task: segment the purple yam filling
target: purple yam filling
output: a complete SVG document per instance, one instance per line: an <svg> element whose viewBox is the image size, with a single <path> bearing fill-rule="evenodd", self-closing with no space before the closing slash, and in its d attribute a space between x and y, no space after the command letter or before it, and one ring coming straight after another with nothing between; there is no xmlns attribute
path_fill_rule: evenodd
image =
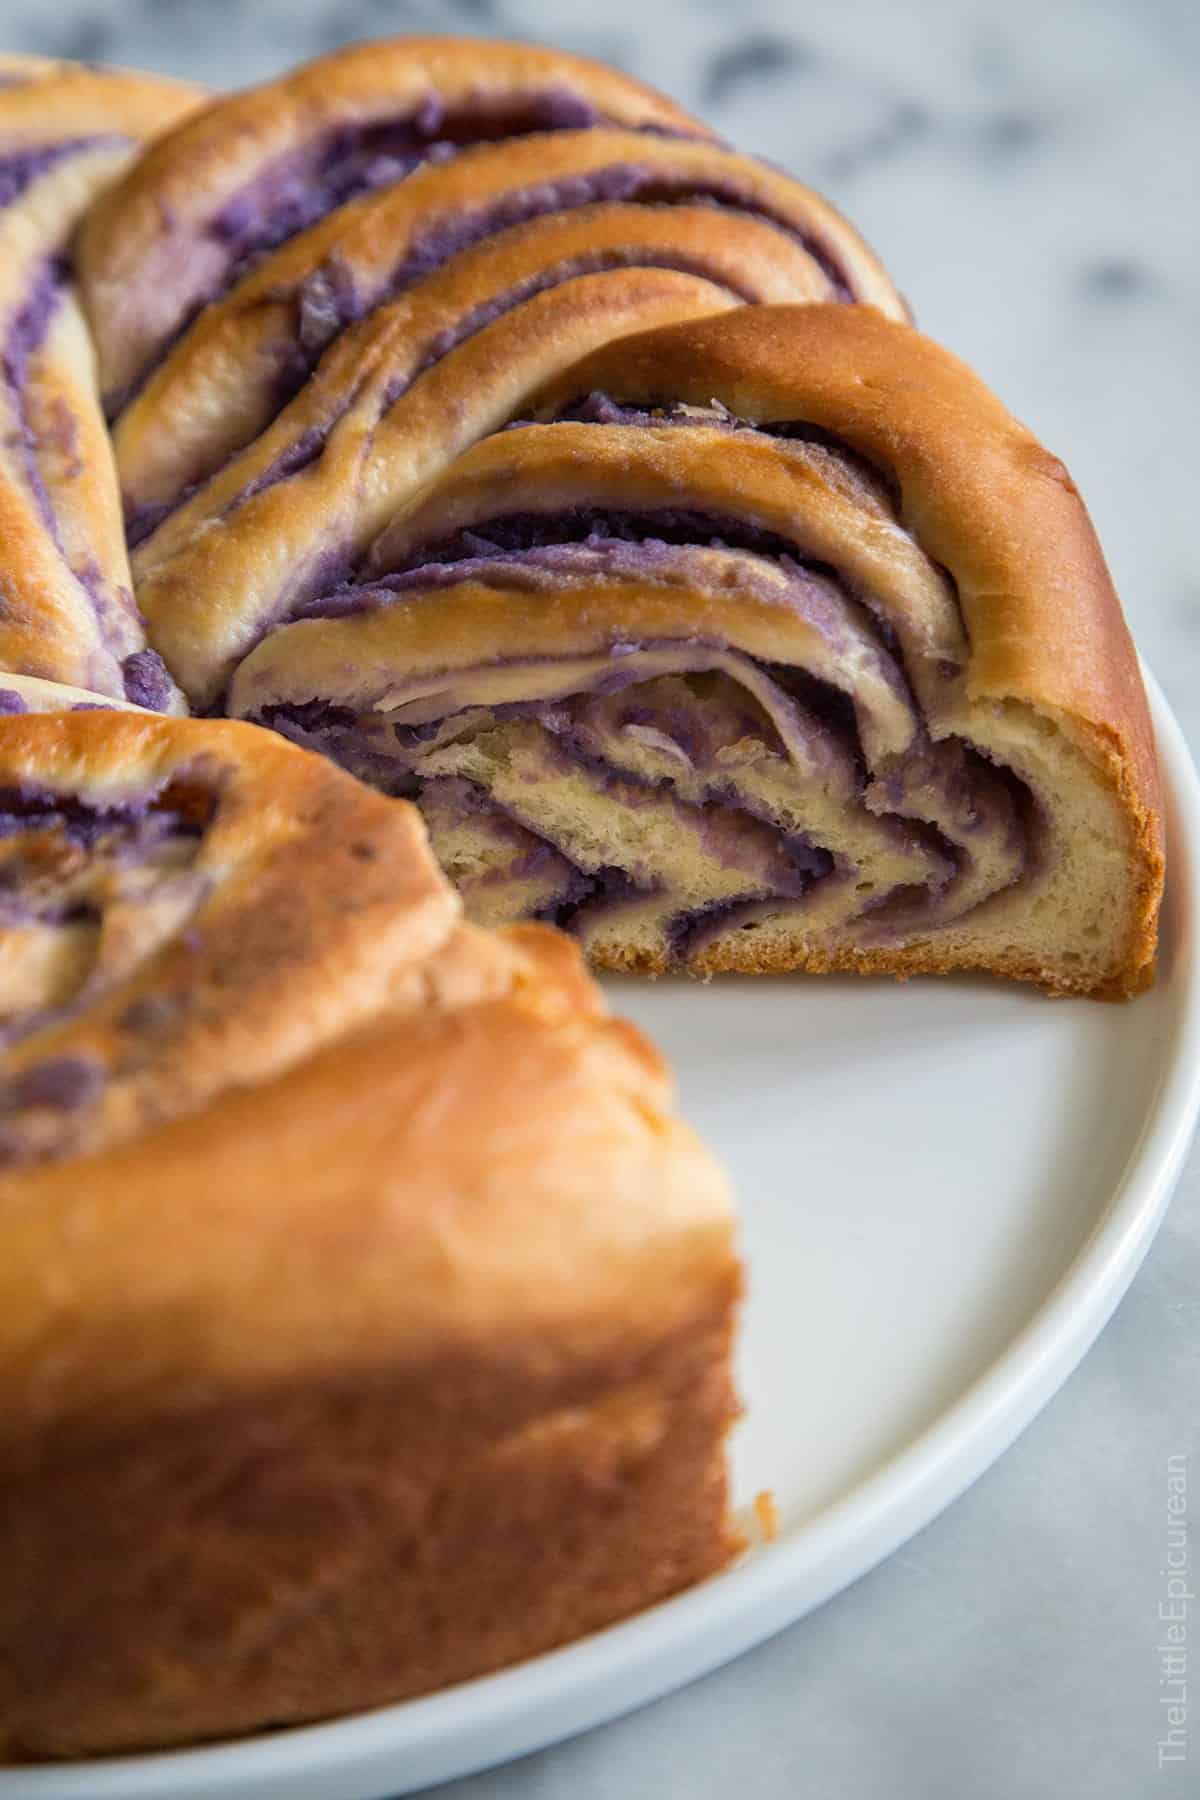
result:
<svg viewBox="0 0 1200 1800"><path fill-rule="evenodd" d="M103 905L70 857L61 865L38 845L25 849L20 839L50 835L98 859L97 868L105 882L121 870L141 871L148 865L163 864L172 873L180 866L177 845L199 839L201 826L151 795L101 808L28 785L0 791L0 839L8 841L0 865L0 929L89 927L98 935L103 926ZM88 991L86 980L75 996L48 1006L13 1011L0 1019L0 1044L11 1045L70 1017L80 996ZM90 1096L72 1070L47 1078L37 1100L23 1087L0 1095L0 1114L31 1105L75 1105L69 1095L81 1093L80 1105ZM0 1153L21 1151L0 1134Z"/></svg>
<svg viewBox="0 0 1200 1800"><path fill-rule="evenodd" d="M442 823L467 822L486 817L491 832L511 841L516 854L506 873L511 879L526 880L548 867L562 869L563 880L553 900L537 912L542 921L569 926L577 910L586 903L593 917L600 902L621 904L646 897L655 891L616 867L585 871L573 864L567 851L555 841L537 837L527 826L515 820L484 790L461 778L437 778L421 786L421 806L432 806ZM754 817L719 807L703 814L711 855L724 866L740 866L747 856L762 861L766 887L782 900L794 900L834 870L832 855L799 833L777 838ZM597 765L591 770L627 804L637 804L638 782ZM646 801L652 801L653 790L646 788ZM673 804L663 795L658 795L663 804ZM587 761L572 754L570 761Z"/></svg>
<svg viewBox="0 0 1200 1800"><path fill-rule="evenodd" d="M320 459L336 417L323 426L306 429L297 439L275 458L230 502L221 516L227 517L256 496L299 473ZM126 508L125 528L127 541L131 549L144 542L175 509L184 504L205 485L210 475L190 483L169 501ZM340 555L331 578L336 579L345 572L345 557Z"/></svg>
<svg viewBox="0 0 1200 1800"><path fill-rule="evenodd" d="M535 549L545 550L562 545L638 544L657 559L668 545L741 550L768 557L797 560L795 543L744 520L681 508L662 508L648 511L578 508L542 513L519 513L497 517L414 548L383 576L371 571L370 580L397 590L400 578L411 575L416 586L439 566L500 557ZM836 580L836 573L823 564L811 562L802 565Z"/></svg>
<svg viewBox="0 0 1200 1800"><path fill-rule="evenodd" d="M776 702L794 703L852 754L860 797L903 848L920 855L928 873L920 885L862 898L856 916L878 916L879 930L899 936L947 922L981 901L973 839L1026 873L1037 864L1031 801L1019 780L953 739L933 746L920 728L908 752L876 762L883 774L871 782L853 697L799 668L758 668L748 688L763 705L762 683L777 691L777 701L765 703L771 722L748 720L760 737L777 727L784 753L801 757ZM627 730L664 756L678 750L693 775L723 766L704 736L702 709L675 717L657 705L637 709L637 685L667 668L664 646L615 642L608 647L609 669L573 669L564 698L491 706L473 697L470 669L408 702L395 690L391 720L329 708L267 708L263 720L282 730L303 711L308 741L367 773L370 764L389 768L392 790L422 794L422 756L454 738L453 715L482 704L493 719L532 717L555 741L556 753L582 770L621 807L670 804L671 775L633 774L604 742L604 730ZM797 598L811 611L803 583L839 584L833 570L797 563L794 544L744 521L677 508L640 513L580 509L556 514L514 514L418 547L370 589L348 585L306 609L311 617L403 603L406 592L493 578L510 587L518 570L534 585L584 574L644 576L699 554L703 547L769 557L798 583ZM756 861L756 833L764 829L754 801L742 798L733 778L705 783L702 810L708 817L707 854L727 868L756 869L745 894L679 916L667 931L667 949L681 959L725 931L751 927L772 909L799 907L815 884L853 878L818 842L775 834L776 855ZM612 894L573 898L555 911L558 922L594 926L597 913L656 894L645 868ZM694 671L730 666L727 647L692 645ZM870 615L900 687L911 701L888 623ZM627 692L629 705L592 725L588 710L597 696ZM834 638L846 619L824 587L817 585L831 616L812 621ZM670 646L677 672L689 667L689 645ZM541 684L553 662L530 665Z"/></svg>
<svg viewBox="0 0 1200 1800"><path fill-rule="evenodd" d="M553 924L566 931L574 930L583 916L595 917L602 911L615 911L626 905L647 899L650 890L637 887L625 870L606 866L589 875L581 871L571 893L558 905L546 908L539 916L539 922Z"/></svg>
<svg viewBox="0 0 1200 1800"><path fill-rule="evenodd" d="M764 670L728 648L695 640L669 642L614 643L581 666L576 659L518 658L451 673L435 694L421 693L410 702L397 690L388 714L358 712L319 702L300 704L266 703L246 714L307 746L324 751L374 784L385 760L390 771L388 791L409 791L391 786L397 766L411 775L429 743L455 715L483 703L494 718L533 718L553 733L575 733L588 728L590 706L597 697L616 695L660 676L724 671L751 695L763 714L755 734L778 742L800 766L819 767L848 794L864 786L852 701L795 669ZM547 697L523 702L495 704L479 702L472 679L500 668L528 675L532 690ZM564 678L572 683L552 698ZM697 748L696 767L705 760Z"/></svg>
<svg viewBox="0 0 1200 1800"><path fill-rule="evenodd" d="M575 210L591 205L626 201L636 197L646 178L646 171L637 165L616 164L569 176L527 188L518 188L473 209L438 215L413 238L402 261L391 272L386 291L393 295L436 272L457 255L486 238L539 217Z"/></svg>
<svg viewBox="0 0 1200 1800"><path fill-rule="evenodd" d="M527 825L510 819L499 804L468 780L439 777L428 783L419 777L419 745L436 734L437 726L390 729L385 720L360 719L348 710L311 702L302 706L266 709L259 720L304 747L319 751L384 792L418 798L433 789L441 816L467 818L483 812L506 820L510 830L526 842L511 873L522 878L537 871L528 858L536 842ZM733 804L683 808L701 826L708 856L724 866L742 866L748 855L760 865L761 884L782 896L795 896L833 869L831 854L801 834L779 835L756 815ZM622 805L675 805L664 783L616 769L594 753L575 724L570 707L530 703L490 709L496 718L532 717L548 731L552 759L586 770L592 780ZM569 892L555 900L555 921L597 890L596 874L579 870ZM569 863L567 850L552 840L544 840L546 853ZM767 721L756 721L759 729L771 730Z"/></svg>
<svg viewBox="0 0 1200 1800"><path fill-rule="evenodd" d="M130 550L134 549L150 536L170 513L196 490L194 484L171 501L135 506L126 505L125 518L126 539Z"/></svg>
<svg viewBox="0 0 1200 1800"><path fill-rule="evenodd" d="M740 897L713 902L705 906L680 913L669 922L665 934L667 959L674 964L682 964L701 939L714 936L725 926L732 923L741 915L756 907L770 906L771 902Z"/></svg>
<svg viewBox="0 0 1200 1800"><path fill-rule="evenodd" d="M881 822L893 829L897 845L920 852L928 868L928 883L864 898L858 915L877 917L879 931L898 938L955 916L955 894L973 861L968 847L975 836L1005 847L1027 873L1037 867L1037 823L1023 783L951 739L934 749L924 744L873 789L875 798L905 810L923 795L933 795L957 841L921 817L885 814ZM817 883L853 878L826 848L804 833L778 833L730 783L716 780L702 809L706 854L724 867L747 867L747 856L759 863L756 884L745 895L679 914L667 931L666 949L678 961L727 930L801 903ZM422 749L439 736L444 720L402 728L321 703L268 709L260 721L338 761L375 785L420 799L427 788L420 769ZM605 761L587 728L589 695L563 702L520 703L487 709L495 719L534 718L554 741L553 758L578 767L620 807L672 804L669 779L638 776ZM598 908L625 905L655 892L646 880L621 873L609 879L581 870L545 916L569 928L578 912L580 924L594 925ZM722 767L710 754L701 714L673 719L669 708L638 708L636 684L617 721L673 741L697 770ZM460 816L504 809L471 783L435 777L442 807L458 792ZM545 841L552 856L569 861L569 855L551 835ZM530 827L524 820L513 827L528 838ZM771 735L767 720L748 723ZM771 672L795 678L795 670Z"/></svg>
<svg viewBox="0 0 1200 1800"><path fill-rule="evenodd" d="M666 510L651 514L571 512L504 519L481 530L465 530L431 547L423 546L394 573L372 578L370 587L343 586L303 607L304 617L341 616L387 603L387 596L470 582L507 584L525 572L560 579L602 577L631 582L675 575L692 580L701 591L708 584L696 554L710 548L745 553L737 571L739 584L777 603L792 605L833 647L844 646L847 635L844 607L860 618L861 608L845 591L831 566L797 556L795 546L756 527L692 513ZM891 641L877 671L907 694ZM764 584L749 556L770 559L789 580ZM526 535L543 539L522 547L520 539Z"/></svg>
<svg viewBox="0 0 1200 1800"><path fill-rule="evenodd" d="M796 543L745 519L682 508L661 508L649 511L581 508L543 513L514 513L417 546L381 571L377 548L356 578L359 583L403 593L405 584L415 587L479 576L474 565L540 550L550 567L549 553L560 546L581 545L593 549L619 543L639 545L648 560L663 561L670 548L702 547L740 551L772 560L788 571L818 576L841 591L843 599L870 625L908 692L895 626L867 593L848 594L836 568L805 556ZM325 607L339 615L350 609L341 589L305 608L306 615L320 614ZM954 665L946 665L947 679L958 672ZM465 564L472 568L455 573L452 566Z"/></svg>
<svg viewBox="0 0 1200 1800"><path fill-rule="evenodd" d="M58 259L50 259L39 267L24 302L12 318L0 354L0 367L17 423L17 437L22 454L27 484L46 528L61 555L62 548L58 524L37 458L38 438L29 415L26 397L29 363L42 347L61 300L66 276L65 267Z"/></svg>
<svg viewBox="0 0 1200 1800"><path fill-rule="evenodd" d="M76 1112L93 1103L105 1086L106 1078L102 1065L96 1058L78 1053L55 1057L34 1065L6 1082L0 1083L0 1117L30 1109L45 1109L62 1113Z"/></svg>
<svg viewBox="0 0 1200 1800"><path fill-rule="evenodd" d="M113 901L153 905L162 896L171 908L195 906L202 900L208 883L194 867L197 850L217 801L201 784L206 774L198 763L172 783L108 802L55 792L30 781L0 792L0 929L83 932L68 948L72 957L73 989L43 1003L11 1007L0 1018L0 1044L13 1045L70 1019L83 1001L111 982L130 948L126 927L118 924L115 938L106 936L106 911ZM64 1058L41 1064L0 1087L0 1116L32 1107L67 1112L90 1104L102 1082L88 1059ZM0 1129L0 1160L39 1152L18 1133Z"/></svg>
<svg viewBox="0 0 1200 1800"><path fill-rule="evenodd" d="M610 722L614 732L686 758L694 773L717 772L720 751L735 735L754 736L779 755L786 755L788 749L774 722L764 715L753 715L747 707L742 734L729 730L727 717L710 717L710 710L700 699L690 708L637 705L639 690L635 671L632 685L621 690L594 683L591 690L560 702L536 703L526 707L492 708L493 716L523 716L535 718L569 760L590 770L603 785L611 779L650 791L669 790L670 778L664 775L645 776L611 762L606 755L605 710L615 695L619 703ZM711 793L714 804L736 808L741 803L723 788L721 794Z"/></svg>
<svg viewBox="0 0 1200 1800"><path fill-rule="evenodd" d="M735 414L714 397L705 407L675 400L636 405L618 401L605 390L593 390L585 396L564 403L548 420L537 421L532 415L511 421L506 430L534 423L581 423L634 428L693 427L730 431L750 431L787 441L798 441L819 445L850 459L859 454L833 432L801 420L755 420Z"/></svg>
<svg viewBox="0 0 1200 1800"><path fill-rule="evenodd" d="M768 745L775 754L787 754L787 744L776 723L741 689L727 684L719 702L706 701L692 689L687 699L666 700L661 692L635 685L621 690L572 696L565 704L542 706L542 721L549 730L577 738L603 752L606 736L620 736L684 761L692 771L716 768L722 753L743 739L756 739Z"/></svg>
<svg viewBox="0 0 1200 1800"><path fill-rule="evenodd" d="M86 850L117 833L128 835L130 854L135 860L172 837L198 838L203 828L191 818L159 802L159 796L152 793L107 804L86 801L26 783L16 787L0 788L0 841L28 833L60 831L67 841ZM5 868L5 879L13 880L11 863Z"/></svg>
<svg viewBox="0 0 1200 1800"><path fill-rule="evenodd" d="M412 757L401 754L385 721L359 717L353 711L320 701L291 706L266 707L254 720L274 730L296 745L326 756L364 782L391 796L412 797L417 787L412 768Z"/></svg>
<svg viewBox="0 0 1200 1800"><path fill-rule="evenodd" d="M322 138L284 156L240 190L210 221L207 234L228 246L230 254L229 286L264 254L354 198L396 184L427 160L448 158L467 145L540 131L589 128L602 120L591 104L561 89L550 89L493 105L450 112L435 92L408 118L361 125L340 125Z"/></svg>
<svg viewBox="0 0 1200 1800"><path fill-rule="evenodd" d="M0 1083L0 1167L24 1162L60 1151L70 1143L75 1122L101 1099L109 1076L101 1061L90 1054L72 1053L49 1057Z"/></svg>
<svg viewBox="0 0 1200 1800"><path fill-rule="evenodd" d="M614 246L564 260L538 271L484 302L429 342L410 375L385 395L385 407L394 403L420 375L427 371L465 341L538 294L579 277L629 267L669 269L706 279L747 302L756 297L748 288L739 289L703 258L665 249L655 250Z"/></svg>
<svg viewBox="0 0 1200 1800"><path fill-rule="evenodd" d="M360 289L350 268L334 256L307 275L294 290L295 321L292 339L283 346L284 354L276 379L275 403L281 408L299 390L330 342L349 325L443 267L454 256L499 232L542 216L630 198L644 180L644 172L635 166L614 166L511 192L474 209L435 216L411 241L406 252L379 287Z"/></svg>
<svg viewBox="0 0 1200 1800"><path fill-rule="evenodd" d="M594 789L603 792L628 811L644 807L669 810L679 822L696 831L708 859L721 868L742 871L751 890L793 897L804 891L810 881L811 846L805 844L798 858L792 854L791 840L745 809L715 802L699 806L673 799L669 785L618 769L584 749L569 733L552 733L554 743L546 758L547 767L573 768L586 772ZM631 876L636 887L652 892L651 876L645 872ZM549 840L565 855L561 845Z"/></svg>
<svg viewBox="0 0 1200 1800"><path fill-rule="evenodd" d="M718 938L734 930L751 931L765 918L791 915L799 921L803 919L807 896L794 900L770 898L737 899L719 902L678 916L669 926L668 939L672 960L681 964L704 951ZM836 872L832 878L843 883L852 877Z"/></svg>
<svg viewBox="0 0 1200 1800"><path fill-rule="evenodd" d="M14 690L9 688L0 688L0 715L16 715L26 713L28 709L22 696Z"/></svg>
<svg viewBox="0 0 1200 1800"><path fill-rule="evenodd" d="M15 204L33 183L61 163L78 154L101 149L122 147L130 141L117 133L63 140L59 142L29 146L0 155L0 209ZM14 82L4 81L0 85L11 86Z"/></svg>
<svg viewBox="0 0 1200 1800"><path fill-rule="evenodd" d="M50 540L89 601L96 622L100 644L115 658L128 641L130 620L136 612L132 595L126 589L111 590L95 560L89 558L77 565L69 563L58 518L38 460L46 440L34 429L27 398L30 362L40 353L64 295L67 271L62 259L52 258L40 265L24 302L12 318L0 352L0 373L16 425L14 436L21 452L26 483ZM158 698L140 702L159 710L168 704L172 689L159 660L149 651L127 659L135 665L133 680ZM59 418L50 447L61 449L67 432L76 429L68 414L68 423ZM139 660L150 656L162 672L162 680L154 681L149 674L152 665Z"/></svg>
<svg viewBox="0 0 1200 1800"><path fill-rule="evenodd" d="M623 805L678 805L694 822L699 820L708 858L724 867L745 868L757 864L760 889L794 899L834 870L833 855L802 832L781 832L755 805L744 800L732 780L714 780L703 804L674 802L669 776L639 774L606 758L604 732L595 730L610 702L595 693L527 709L554 741L554 760L586 770L595 784ZM692 705L638 705L638 686L633 686L613 710L611 722L617 729L642 734L685 754L695 771L719 774L721 750L742 737L758 737L774 754L787 755L787 746L770 718L727 694L717 703L694 694Z"/></svg>
<svg viewBox="0 0 1200 1800"><path fill-rule="evenodd" d="M313 427L305 431L243 490L228 511L309 467L322 456L328 437L329 427Z"/></svg>
<svg viewBox="0 0 1200 1800"><path fill-rule="evenodd" d="M687 549L704 548L739 551L768 559L794 578L793 593L802 611L833 644L844 634L835 607L807 577L816 576L839 592L843 604L870 625L884 652L879 667L893 673L898 690L908 693L892 622L863 598L848 594L835 568L802 555L795 543L746 520L680 508L663 508L646 512L588 509L507 515L416 547L384 574L366 567L357 578L366 594L374 587L394 593L467 579L486 579L486 565L519 557L523 562L564 575L583 569L579 559L583 550L603 555L607 572L632 577L672 565ZM304 616L341 616L354 609L353 588L340 587L303 607ZM379 602L366 598L363 609Z"/></svg>
<svg viewBox="0 0 1200 1800"><path fill-rule="evenodd" d="M121 665L126 699L151 711L165 711L171 704L173 686L161 656L153 649L145 649L126 657Z"/></svg>

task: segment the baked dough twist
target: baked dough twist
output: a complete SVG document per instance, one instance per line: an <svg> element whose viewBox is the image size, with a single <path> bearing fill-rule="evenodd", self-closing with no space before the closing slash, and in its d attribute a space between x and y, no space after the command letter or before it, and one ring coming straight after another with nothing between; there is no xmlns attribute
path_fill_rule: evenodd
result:
<svg viewBox="0 0 1200 1800"><path fill-rule="evenodd" d="M180 699L147 642L133 598L112 452L97 399L93 350L75 297L68 251L71 237L88 204L128 165L137 146L197 105L197 91L173 82L35 58L0 57L0 536L4 557L0 668L136 700L154 708L180 708Z"/></svg>

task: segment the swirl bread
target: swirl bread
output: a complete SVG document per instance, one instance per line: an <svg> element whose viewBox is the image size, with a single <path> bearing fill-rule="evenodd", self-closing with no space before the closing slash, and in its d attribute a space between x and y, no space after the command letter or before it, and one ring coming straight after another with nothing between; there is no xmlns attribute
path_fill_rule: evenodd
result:
<svg viewBox="0 0 1200 1800"><path fill-rule="evenodd" d="M488 437L395 516L358 576L264 638L234 675L228 707L329 751L369 780L419 797L438 851L479 919L545 916L571 926L600 966L649 970L993 970L1064 992L1127 995L1148 979L1162 877L1159 799L1148 713L1131 645L1088 517L1065 472L955 358L870 308L749 307L627 339L597 352L535 399L540 419Z"/></svg>
<svg viewBox="0 0 1200 1800"><path fill-rule="evenodd" d="M663 1065L636 1032L609 1017L567 940L536 926L487 935L459 922L458 903L428 855L418 815L267 733L233 724L97 710L7 717L0 726L1 1019L7 1040L0 1099L0 1740L15 1759L169 1744L322 1717L418 1692L535 1652L623 1615L722 1565L738 1546L726 1512L722 1442L733 1412L727 1357L738 1275L725 1188L710 1159L671 1114Z"/></svg>
<svg viewBox="0 0 1200 1800"><path fill-rule="evenodd" d="M134 601L113 458L97 398L94 355L74 291L68 254L70 238L89 203L119 176L139 144L195 106L198 96L189 88L161 80L33 58L0 58L0 537L4 556L0 668L167 708L180 703L157 655L149 650Z"/></svg>
<svg viewBox="0 0 1200 1800"><path fill-rule="evenodd" d="M0 1754L19 1759L165 1746L331 1716L439 1687L571 1639L719 1569L736 1551L723 1462L739 1269L722 1177L674 1115L662 1061L606 1010L562 924L597 966L636 970L997 971L1063 993L1132 994L1149 978L1162 873L1159 797L1144 692L1099 548L1067 474L959 363L907 327L905 305L855 232L806 187L728 149L659 95L594 64L519 46L418 39L358 48L195 112L190 92L131 77L0 60L0 185L7 425L0 457L0 1247ZM165 718L184 701L234 719ZM117 178L129 148L181 117Z"/></svg>

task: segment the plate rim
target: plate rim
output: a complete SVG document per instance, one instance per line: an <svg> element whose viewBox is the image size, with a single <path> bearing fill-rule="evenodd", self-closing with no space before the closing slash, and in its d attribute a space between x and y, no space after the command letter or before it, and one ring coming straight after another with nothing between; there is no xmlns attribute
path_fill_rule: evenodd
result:
<svg viewBox="0 0 1200 1800"><path fill-rule="evenodd" d="M801 1618L876 1566L959 1497L1018 1437L1077 1367L1127 1291L1161 1223L1190 1146L1200 1108L1200 906L1195 859L1200 849L1200 778L1180 725L1155 678L1142 665L1160 754L1169 847L1170 903L1177 933L1171 979L1177 994L1162 1074L1107 1207L1035 1313L989 1364L935 1419L809 1522L699 1585L577 1642L430 1695L334 1720L253 1738L143 1755L0 1768L0 1800L151 1800L204 1800L236 1790L255 1800L364 1800L368 1794L404 1794L505 1762L620 1716L718 1668Z"/></svg>

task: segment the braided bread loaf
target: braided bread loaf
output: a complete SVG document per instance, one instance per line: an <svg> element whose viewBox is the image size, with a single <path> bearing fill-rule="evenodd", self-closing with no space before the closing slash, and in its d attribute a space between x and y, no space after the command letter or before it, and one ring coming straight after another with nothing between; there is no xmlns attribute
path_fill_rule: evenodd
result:
<svg viewBox="0 0 1200 1800"><path fill-rule="evenodd" d="M885 271L829 205L624 76L548 50L421 39L358 47L198 111L191 91L137 77L0 59L0 221L6 428L0 463L0 1755L43 1756L165 1745L320 1717L424 1691L567 1640L720 1568L736 1551L723 1458L738 1270L723 1179L671 1110L664 1066L637 1034L609 1016L562 924L598 966L635 970L994 971L1065 992L1127 996L1150 979L1162 871L1160 804L1145 693L1094 533L1066 473L962 365L915 332Z"/></svg>

